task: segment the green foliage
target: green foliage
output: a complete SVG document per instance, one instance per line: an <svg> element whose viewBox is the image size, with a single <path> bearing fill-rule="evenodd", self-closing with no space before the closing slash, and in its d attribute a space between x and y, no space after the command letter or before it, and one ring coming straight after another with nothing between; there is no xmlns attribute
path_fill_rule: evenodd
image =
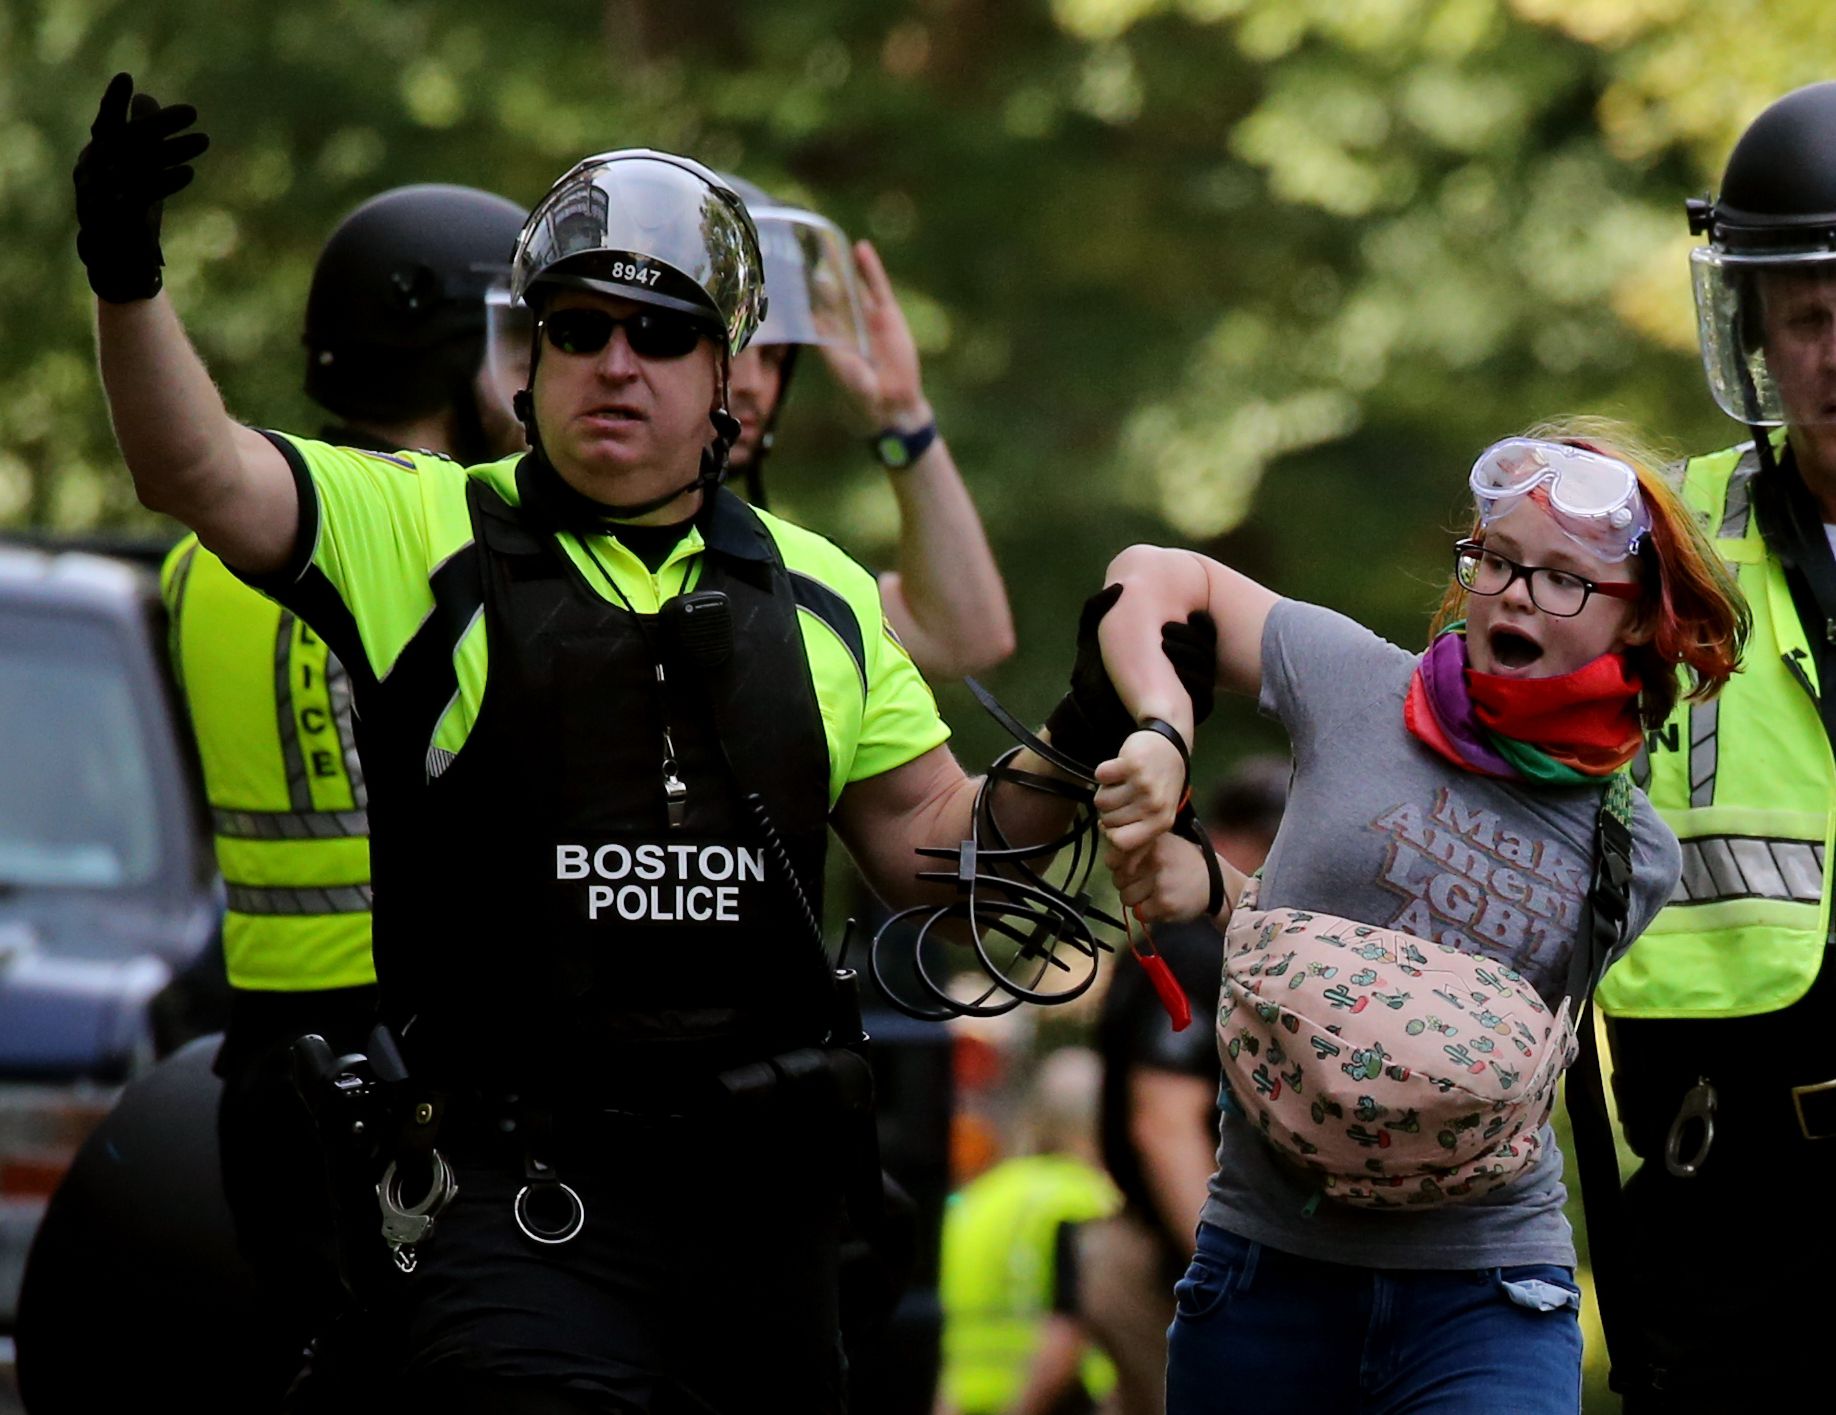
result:
<svg viewBox="0 0 1836 1415"><path fill-rule="evenodd" d="M929 391L988 520L1015 598L1023 651L995 684L1025 714L1043 710L1067 661L1073 612L1109 555L1133 539L1188 540L1220 550L1285 591L1347 608L1390 636L1414 643L1443 576L1447 529L1460 517L1461 469L1491 439L1562 410L1618 413L1683 447L1730 441L1695 367L1680 198L1708 187L1735 133L1769 99L1818 73L1836 18L1810 0L1700 6L1661 0L1047 0L1008 6L962 0L726 6L711 0L567 0L521 9L465 0L337 0L278 7L163 0L12 0L0 25L0 525L149 527L115 458L88 347L89 299L73 252L69 168L108 74L124 67L163 99L195 102L215 145L166 216L169 287L239 417L310 430L296 330L314 253L340 215L375 190L414 180L466 181L529 202L585 151L637 143L688 151L814 205L880 245L924 344ZM892 502L815 370L800 379L774 466L779 506L878 560L890 553ZM951 695L971 760L995 741ZM1260 741L1247 719L1223 752Z"/></svg>

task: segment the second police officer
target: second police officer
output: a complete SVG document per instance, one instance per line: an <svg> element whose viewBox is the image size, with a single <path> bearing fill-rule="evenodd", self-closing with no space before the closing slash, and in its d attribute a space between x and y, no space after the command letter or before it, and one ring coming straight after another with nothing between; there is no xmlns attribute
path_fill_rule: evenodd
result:
<svg viewBox="0 0 1836 1415"><path fill-rule="evenodd" d="M1752 123L1731 153L1717 199L1690 203L1690 228L1708 240L1692 257L1703 359L1717 403L1752 432L1751 441L1683 464L1682 493L1737 574L1754 616L1747 665L1715 702L1681 706L1649 744L1649 795L1683 843L1683 880L1672 902L1601 986L1620 1116L1641 1164L1616 1208L1609 1145L1602 1182L1588 1181L1587 1203L1621 1215L1604 1231L1591 1224L1615 1373L1628 1412L1719 1411L1817 1388L1827 1347L1828 1277L1836 1252L1823 1202L1836 1169L1836 1064L1827 1041L1836 1011L1836 969L1829 965L1832 821L1836 821L1836 646L1836 101L1836 83L1821 83L1780 98Z"/></svg>
<svg viewBox="0 0 1836 1415"><path fill-rule="evenodd" d="M815 213L776 199L750 182L728 179L746 203L758 229L770 303L758 333L732 364L731 410L741 426L729 457L755 505L766 506L765 469L775 448L778 421L805 348L817 350L871 434L868 446L887 475L899 509L898 568L878 576L886 618L928 680L955 678L989 668L1012 654L1014 634L1006 592L982 523L925 396L918 348L877 251L865 240L850 248L838 227Z"/></svg>
<svg viewBox="0 0 1836 1415"><path fill-rule="evenodd" d="M185 184L202 142L189 109L133 105L126 75L110 84L77 171L80 252L96 295L100 365L120 444L142 501L186 520L223 559L315 627L350 673L369 798L375 953L383 1009L424 1099L410 1110L458 1179L431 1235L396 1225L398 1277L379 1304L394 1311L404 1392L457 1410L838 1409L834 1258L842 1169L836 1117L817 1102L744 1114L724 1099L773 1057L811 1056L838 1027L830 970L813 926L830 823L880 894L912 901L915 846L968 838L977 790L943 746L947 733L909 657L884 627L873 579L821 539L754 511L717 486L735 427L725 405L727 368L762 314L758 242L738 196L693 161L638 149L584 159L535 208L518 243L513 286L538 320L529 384L517 397L531 453L463 469L424 454L365 452L246 428L231 420L160 287L159 203Z"/></svg>

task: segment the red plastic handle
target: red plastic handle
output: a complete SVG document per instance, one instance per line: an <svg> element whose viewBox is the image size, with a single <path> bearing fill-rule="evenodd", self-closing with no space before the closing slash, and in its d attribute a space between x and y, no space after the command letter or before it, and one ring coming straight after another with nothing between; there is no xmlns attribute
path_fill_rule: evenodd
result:
<svg viewBox="0 0 1836 1415"><path fill-rule="evenodd" d="M1189 1000L1163 957L1155 953L1145 953L1138 946L1133 954L1145 970L1162 1005L1170 1017L1173 1031L1182 1031L1191 1023L1192 1014Z"/></svg>

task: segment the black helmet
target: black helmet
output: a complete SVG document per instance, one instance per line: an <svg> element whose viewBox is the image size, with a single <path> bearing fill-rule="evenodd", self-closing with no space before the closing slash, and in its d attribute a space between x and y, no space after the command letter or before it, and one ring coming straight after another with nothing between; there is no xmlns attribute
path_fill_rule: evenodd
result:
<svg viewBox="0 0 1836 1415"><path fill-rule="evenodd" d="M1806 418L1804 410L1788 411L1765 352L1761 331L1758 276L1767 272L1823 280L1836 279L1836 82L1822 82L1794 91L1770 105L1748 126L1729 158L1717 199L1693 198L1687 204L1691 232L1707 237L1709 244L1692 251L1692 271L1702 355L1712 392L1724 411L1750 425L1774 425Z"/></svg>
<svg viewBox="0 0 1836 1415"><path fill-rule="evenodd" d="M468 187L429 184L397 188L367 200L341 222L327 242L316 265L308 299L303 341L309 349L305 391L317 402L342 418L366 422L395 422L425 416L451 405L477 372L484 352L487 291L505 286L525 212L508 199Z"/></svg>
<svg viewBox="0 0 1836 1415"><path fill-rule="evenodd" d="M757 233L741 199L711 170L691 159L648 149L626 149L597 154L579 162L537 203L516 243L512 289L515 298L534 304L546 284L585 288L698 316L719 333L729 357L745 347L765 314L766 300Z"/></svg>

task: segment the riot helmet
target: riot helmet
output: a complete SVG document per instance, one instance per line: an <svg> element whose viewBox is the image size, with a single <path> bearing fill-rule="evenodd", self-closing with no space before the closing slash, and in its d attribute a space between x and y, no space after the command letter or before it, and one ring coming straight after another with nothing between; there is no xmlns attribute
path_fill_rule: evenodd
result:
<svg viewBox="0 0 1836 1415"><path fill-rule="evenodd" d="M720 348L720 406L709 415L715 436L704 450L698 475L685 485L642 502L600 508L615 518L636 519L689 491L717 486L726 474L728 454L740 426L727 409L727 381L732 357L746 347L766 313L767 303L757 231L740 198L714 172L692 159L648 149L621 149L585 157L556 182L532 210L516 243L510 290L512 300L534 312L528 386L516 397L516 412L538 457L546 458L535 416L533 387L542 344L540 323L546 295L557 287L581 289L687 314L704 326Z"/></svg>
<svg viewBox="0 0 1836 1415"><path fill-rule="evenodd" d="M752 341L752 348L775 350L776 376L774 393L768 406L753 408L741 391L735 411L757 415L756 437L738 444L747 455L738 464L746 479L748 497L756 506L768 505L762 470L774 445L777 421L794 375L802 346L825 345L869 357L865 321L849 243L839 227L812 211L785 203L749 181L728 175L722 178L742 197L759 233L769 305L768 313Z"/></svg>
<svg viewBox="0 0 1836 1415"><path fill-rule="evenodd" d="M535 308L548 285L581 288L697 316L717 332L728 357L744 348L765 316L766 300L758 235L741 199L710 170L691 159L646 149L626 149L588 156L563 176L534 208L517 241L512 276L512 297Z"/></svg>
<svg viewBox="0 0 1836 1415"><path fill-rule="evenodd" d="M847 239L839 227L814 212L779 201L754 184L729 175L723 179L741 196L756 226L763 259L769 309L752 341L754 345L836 345L867 353L864 316Z"/></svg>
<svg viewBox="0 0 1836 1415"><path fill-rule="evenodd" d="M1687 202L1691 232L1708 238L1690 257L1702 357L1712 392L1723 411L1751 426L1836 422L1836 240L1836 82L1823 82L1794 91L1772 104L1746 129L1729 158L1718 197Z"/></svg>
<svg viewBox="0 0 1836 1415"><path fill-rule="evenodd" d="M344 218L329 238L316 265L308 298L303 341L309 351L305 392L340 418L368 424L393 424L431 415L448 407L471 408L471 384L489 351L487 297L508 285L511 258L524 220L524 210L506 198L468 187L426 184L397 188L369 199Z"/></svg>

